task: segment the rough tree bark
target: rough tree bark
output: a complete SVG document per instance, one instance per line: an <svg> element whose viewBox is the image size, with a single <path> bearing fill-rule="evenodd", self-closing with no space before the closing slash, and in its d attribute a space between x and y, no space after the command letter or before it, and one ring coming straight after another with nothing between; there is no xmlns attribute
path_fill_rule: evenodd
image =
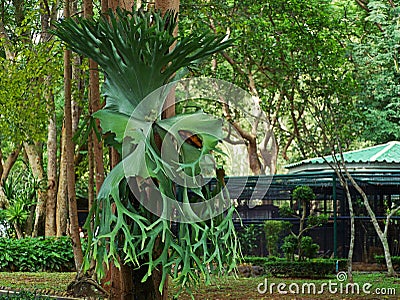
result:
<svg viewBox="0 0 400 300"><path fill-rule="evenodd" d="M20 144L17 148L10 153L5 161L3 161L3 154L1 148L0 151L0 208L3 208L7 206L8 202L3 190L3 184L7 179L9 174L17 159L22 148L22 144Z"/></svg>
<svg viewBox="0 0 400 300"><path fill-rule="evenodd" d="M48 125L47 152L47 197L45 219L45 236L56 236L56 214L57 192L57 136L56 121L55 104L53 92L50 90L45 94L47 106L49 112ZM41 27L42 25L41 41L46 42L52 38L49 32L51 21L54 20L56 10L50 8L49 3L45 1L40 2L41 14ZM44 80L50 85L53 76L48 75Z"/></svg>
<svg viewBox="0 0 400 300"><path fill-rule="evenodd" d="M344 175L340 166L340 162L336 161L336 167L332 166L336 174L339 179L341 185L344 189L348 203L350 218L350 242L348 254L347 266L347 270L348 278L349 282L353 282L353 257L354 253L355 235L355 218L352 198L350 192L349 185Z"/></svg>
<svg viewBox="0 0 400 300"><path fill-rule="evenodd" d="M386 262L387 270L389 276L395 276L396 274L393 265L391 257L390 249L387 237L388 227L389 222L391 217L400 209L400 207L397 207L394 209L387 215L386 224L383 231L382 230L376 217L374 212L369 203L368 198L364 191L358 184L351 175L346 167L344 165L344 170L347 177L349 179L353 186L361 196L364 205L367 211L376 232L382 244L385 258Z"/></svg>
<svg viewBox="0 0 400 300"><path fill-rule="evenodd" d="M24 148L31 167L32 173L36 180L40 182L44 180L45 174L43 165L43 161L42 144L38 142L31 144L24 142ZM35 212L35 219L32 234L32 238L44 234L44 227L46 207L47 192L40 189L39 188L37 196L37 202Z"/></svg>
<svg viewBox="0 0 400 300"><path fill-rule="evenodd" d="M60 145L60 154L61 152L60 161L60 165L57 196L56 213L56 235L60 237L61 236L65 236L67 233L68 208L67 201L68 201L67 188L67 182L66 177L67 179L66 160L66 144L65 123L62 128L61 138Z"/></svg>
<svg viewBox="0 0 400 300"><path fill-rule="evenodd" d="M75 264L76 269L79 271L83 262L83 256L79 232L78 216L77 209L75 185L74 147L74 144L72 140L72 108L71 104L72 100L71 89L72 74L71 57L71 50L64 50L64 92L65 102L64 111L65 121L66 151L67 188L69 209L70 231L70 235L72 240ZM69 0L65 0L64 5L64 11L65 17L70 17L70 4Z"/></svg>
<svg viewBox="0 0 400 300"><path fill-rule="evenodd" d="M56 118L54 98L54 95L49 95L47 100L50 113L49 118L48 130L47 149L47 155L48 159L47 168L47 202L46 207L45 230L45 236L56 236L56 214L57 192L57 141Z"/></svg>

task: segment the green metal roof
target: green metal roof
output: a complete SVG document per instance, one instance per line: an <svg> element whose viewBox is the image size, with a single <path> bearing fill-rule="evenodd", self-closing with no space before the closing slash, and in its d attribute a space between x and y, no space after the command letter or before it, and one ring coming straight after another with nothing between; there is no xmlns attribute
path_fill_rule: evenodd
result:
<svg viewBox="0 0 400 300"><path fill-rule="evenodd" d="M400 142L396 141L392 141L385 144L383 144L343 153L345 163L358 163L362 164L381 163L396 164L400 164ZM325 160L321 157L309 159L284 166L288 169L302 165L309 164L325 164ZM333 158L331 155L324 158L329 162L333 162ZM340 158L339 156L336 157Z"/></svg>

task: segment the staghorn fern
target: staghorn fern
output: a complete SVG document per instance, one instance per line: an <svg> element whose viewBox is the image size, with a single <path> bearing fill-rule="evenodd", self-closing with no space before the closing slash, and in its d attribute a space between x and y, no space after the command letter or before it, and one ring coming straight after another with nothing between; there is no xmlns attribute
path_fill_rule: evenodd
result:
<svg viewBox="0 0 400 300"><path fill-rule="evenodd" d="M123 159L108 175L101 189L91 217L94 221L94 233L88 225L90 247L86 256L84 268L89 268L91 258L95 258L97 277L103 278L111 260L118 266L120 261L135 266L147 265L148 271L143 280L147 279L155 268L162 268L161 292L167 275L171 275L183 288L188 290L203 277L206 283L210 283L210 272L220 273L232 270L236 264L237 241L232 220L233 208L206 221L201 221L213 215L213 207L207 206L200 214L189 209L185 204L201 200L205 202L219 191L220 185L213 191L197 188L180 187L181 194L178 198L170 173L184 174L187 181L197 182L202 158L216 150L216 146L223 137L221 120L201 112L164 119L160 118L161 101L172 86L167 84L182 77L186 68L213 54L230 46L230 42L211 34L192 34L183 38L173 37L173 30L177 25L175 16L168 12L163 18L159 12L132 12L117 10L116 14L111 13L99 20L78 18L66 20L58 24L55 33L70 49L95 60L106 74L103 90L107 105L93 116L100 120L103 133L112 132L117 149L127 148ZM160 202L161 218L155 217L131 193L128 182L133 179L143 184L152 179L158 183L156 199ZM178 224L177 237L172 233L169 218L172 209L182 209L181 213L189 220L195 218L197 222L184 221ZM201 147L195 147L187 143L178 133L183 130L195 133L202 141ZM177 159L164 160L156 136L168 145ZM172 208L167 199L173 199L181 204ZM178 150L173 147L174 141L183 146ZM137 198L149 196L143 190ZM224 193L218 193L222 201L226 200Z"/></svg>

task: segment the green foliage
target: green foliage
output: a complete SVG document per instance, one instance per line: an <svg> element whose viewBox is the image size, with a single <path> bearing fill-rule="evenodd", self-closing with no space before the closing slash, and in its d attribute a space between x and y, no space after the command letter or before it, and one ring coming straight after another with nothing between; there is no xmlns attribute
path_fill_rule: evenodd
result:
<svg viewBox="0 0 400 300"><path fill-rule="evenodd" d="M313 243L313 239L309 236L303 236L301 239L300 243L300 247L302 255L305 258L312 258L316 257L317 253L319 249L319 245L315 243Z"/></svg>
<svg viewBox="0 0 400 300"><path fill-rule="evenodd" d="M69 237L49 238L39 237L41 238L30 238L18 239L0 238L0 272L26 272L49 271L70 271L74 270L74 260L71 241Z"/></svg>
<svg viewBox="0 0 400 300"><path fill-rule="evenodd" d="M319 245L313 242L312 238L310 236L306 236L298 237L292 234L290 234L284 238L281 248L284 253L286 258L290 261L294 261L296 252L299 254L298 260L300 261L306 258L308 259L316 257L317 253L319 249Z"/></svg>
<svg viewBox="0 0 400 300"><path fill-rule="evenodd" d="M6 208L2 210L0 208L0 218L6 221L10 226L15 225L22 229L24 227L29 215L31 206L35 205L37 191L41 188L40 183L35 179L30 171L26 170L21 170L17 172L12 172L3 185L4 192L8 200L8 204Z"/></svg>
<svg viewBox="0 0 400 300"><path fill-rule="evenodd" d="M230 42L222 42L223 37L205 33L193 33L185 37L174 37L173 32L177 24L175 16L168 13L163 17L157 12L132 12L117 10L116 14L109 12L109 19L68 19L57 25L56 34L73 50L94 59L106 73L106 81L103 87L107 105L94 116L100 120L103 133L110 132L114 138L113 145L120 150L124 139L131 142L127 144L129 154L109 173L102 186L92 212L95 233L88 226L88 233L91 243L85 262L85 269L89 268L92 257L96 260L96 273L102 279L111 260L119 267L120 261L135 267L146 266L148 270L142 281L146 281L154 269L162 268L161 290L168 274L183 288L189 288L203 276L207 284L210 280L210 272L220 272L232 270L235 265L237 243L232 217L234 207L208 221L200 221L213 215L214 207L207 207L202 215L196 215L187 204L181 207L186 221L178 224L177 237L171 231L170 217L172 210L167 200L188 204L193 200L187 187L181 187L181 198L177 198L170 174L175 172L187 175L188 180L194 180L200 173L200 162L214 150L222 135L222 121L201 112L177 116L167 119L161 119L156 102L170 90L156 90L165 84L182 76L186 68L196 64L199 60L228 47ZM158 184L158 188L152 196L152 201L159 200L161 218L151 215L135 196L146 199L146 190L139 195L132 195L127 178L136 180L154 179ZM180 130L187 130L197 134L202 141L202 147L198 149L189 144L178 134ZM171 150L177 159L168 161L161 154L155 138L161 138L163 145L169 144ZM213 191L192 187L192 191L200 201L211 199ZM175 144L171 144L168 134L172 134L182 148L175 151ZM153 92L150 104L141 101ZM177 42L173 50L169 50Z"/></svg>
<svg viewBox="0 0 400 300"><path fill-rule="evenodd" d="M392 263L394 267L396 270L400 270L400 256L391 256ZM386 266L386 260L384 256L378 255L374 257L376 258L375 259L378 264L380 264L384 266Z"/></svg>
<svg viewBox="0 0 400 300"><path fill-rule="evenodd" d="M261 104L271 124L277 125L274 132L283 146L293 134L298 135L306 140L315 140L315 146L320 150L326 150L320 131L314 127L316 121L313 114L325 114L329 106L334 108L342 118L336 120L337 130L344 131L343 140L350 141L358 137L358 129L362 130L359 111L353 103L357 87L352 71L353 67L346 46L351 36L361 36L363 30L359 15L354 13L357 9L357 5L351 1L305 1L301 0L289 1L274 0L268 1L221 1L205 3L198 0L181 1L180 30L206 29L212 27L219 33L228 33L234 40L234 46L226 51L227 57L217 57L216 62L194 71L203 75L210 75L232 82L246 90L257 94L261 99ZM313 153L313 148L297 141L288 149L289 159L295 161L300 158L304 158ZM273 121L279 115L283 123ZM334 125L329 126L335 129Z"/></svg>
<svg viewBox="0 0 400 300"><path fill-rule="evenodd" d="M263 233L261 226L260 226L256 224L251 224L243 226L242 226L240 230L237 231L237 234L238 240L240 244L241 250L244 255L251 255L258 247L259 243L258 243L260 238Z"/></svg>
<svg viewBox="0 0 400 300"><path fill-rule="evenodd" d="M279 208L279 216L283 218L289 218L294 216L295 215L295 211L288 205L290 204L285 204L280 207Z"/></svg>
<svg viewBox="0 0 400 300"><path fill-rule="evenodd" d="M286 259L293 261L295 252L298 250L298 238L295 236L291 234L290 234L284 238L283 241L281 248L285 255Z"/></svg>
<svg viewBox="0 0 400 300"><path fill-rule="evenodd" d="M268 220L264 222L264 229L267 245L267 247L269 255L276 256L278 255L278 251L279 241L281 240L282 236L283 233L291 228L292 224L291 223L287 221Z"/></svg>
<svg viewBox="0 0 400 300"><path fill-rule="evenodd" d="M35 293L27 291L21 291L17 293L8 293L5 295L0 295L0 300L13 300L20 299L27 300L46 299L51 299L50 297L46 296L38 295Z"/></svg>
<svg viewBox="0 0 400 300"><path fill-rule="evenodd" d="M400 105L399 88L399 44L400 40L399 15L399 9L398 5L392 6L388 1L368 1L369 14L363 19L365 31L363 38L355 41L352 48L352 54L357 67L357 78L360 83L361 87L359 94L359 102L360 111L366 114L365 131L364 137L377 143L382 143L387 141L400 139L399 120Z"/></svg>
<svg viewBox="0 0 400 300"><path fill-rule="evenodd" d="M312 215L308 216L307 221L307 226L310 227L319 227L327 223L329 219L329 216L325 214L317 215L313 214L315 215Z"/></svg>
<svg viewBox="0 0 400 300"><path fill-rule="evenodd" d="M346 270L347 266L347 259L313 259L306 261L288 261L283 258L279 258L271 256L268 257L244 257L242 262L250 264L254 266L260 266L264 268L265 274L269 274L288 277L314 277L319 278L319 271L322 271L321 278L325 277L327 275L336 273L336 263L338 262L339 271ZM308 271L306 268L312 264L317 264ZM306 269L302 270L302 268L303 267Z"/></svg>
<svg viewBox="0 0 400 300"><path fill-rule="evenodd" d="M46 137L48 112L46 99L45 95L50 92L56 93L60 87L61 71L61 64L62 60L59 55L60 49L56 42L52 45L48 44L28 45L22 47L14 50L18 52L18 57L13 60L0 57L0 116L0 145L7 141L18 143L28 140L39 140L44 141ZM44 79L48 76L52 76L51 82ZM0 38L0 47L2 42Z"/></svg>
<svg viewBox="0 0 400 300"><path fill-rule="evenodd" d="M292 195L292 199L295 201L297 201L302 204L307 205L312 201L316 199L316 197L312 189L308 186L297 186L293 191Z"/></svg>
<svg viewBox="0 0 400 300"><path fill-rule="evenodd" d="M268 262L264 264L265 272L275 276L289 277L304 278L323 278L330 274L335 274L335 263L330 260L310 260L308 261L284 261Z"/></svg>
<svg viewBox="0 0 400 300"><path fill-rule="evenodd" d="M263 257L250 256L246 256L243 258L243 262L246 263L250 264L256 266L254 265L260 266L264 266L265 263L270 262L281 261L284 259L273 256Z"/></svg>

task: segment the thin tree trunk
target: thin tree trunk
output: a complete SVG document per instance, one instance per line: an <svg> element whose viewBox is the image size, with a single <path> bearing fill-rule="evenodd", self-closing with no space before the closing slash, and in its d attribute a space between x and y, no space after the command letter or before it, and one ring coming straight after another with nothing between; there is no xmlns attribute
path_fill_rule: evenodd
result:
<svg viewBox="0 0 400 300"><path fill-rule="evenodd" d="M19 225L15 223L14 222L13 226L17 236L17 239L21 239L23 238L23 234L21 229Z"/></svg>
<svg viewBox="0 0 400 300"><path fill-rule="evenodd" d="M36 180L40 182L44 180L44 172L42 156L42 147L41 143L29 144L25 142L24 145L25 152L26 152L33 175L36 179ZM44 227L46 207L46 203L47 193L39 188L37 196L37 201L35 213L35 219L32 232L33 237L44 234Z"/></svg>
<svg viewBox="0 0 400 300"><path fill-rule="evenodd" d="M94 179L95 169L94 161L93 144L93 133L92 131L89 135L88 146L88 171L89 175L88 182L88 208L89 212L92 208L95 200L95 189L94 191L95 183Z"/></svg>
<svg viewBox="0 0 400 300"><path fill-rule="evenodd" d="M91 59L89 59L89 113L92 114L96 112L101 109L100 96L99 77L98 64ZM103 156L103 142L97 139L97 137L93 132L91 133L92 139L91 139L94 158L95 172L96 194L98 194L101 187L104 181L105 177L104 163ZM91 0L84 0L84 17L91 17L93 14L93 5ZM106 11L108 8L108 1L107 4L102 2L102 10ZM96 120L96 124L98 132L101 132L101 129L99 120ZM107 7L103 7L103 5L107 5Z"/></svg>
<svg viewBox="0 0 400 300"><path fill-rule="evenodd" d="M56 236L56 214L57 190L57 141L56 118L54 98L53 91L47 91L45 96L49 113L48 133L47 144L47 156L48 160L47 167L47 199L46 206L45 229L45 236ZM42 30L41 35L41 42L46 42L52 38L49 31L51 20L54 16L48 5L50 4L45 1L41 1L40 4L41 13L40 17ZM49 87L53 77L47 75L44 79Z"/></svg>
<svg viewBox="0 0 400 300"><path fill-rule="evenodd" d="M47 156L48 160L47 167L47 196L46 213L45 232L45 236L55 236L57 232L56 225L56 215L57 193L57 138L56 121L56 117L54 99L54 95L49 95L47 100L50 113L49 120L48 128L47 151Z"/></svg>
<svg viewBox="0 0 400 300"><path fill-rule="evenodd" d="M4 182L7 180L8 176L18 157L22 147L21 143L16 149L9 154L5 162L3 162L3 154L0 148L0 208L5 208L8 204L8 200L4 192L3 187Z"/></svg>
<svg viewBox="0 0 400 300"><path fill-rule="evenodd" d="M6 180L9 174L17 159L22 148L22 144L21 144L13 150L8 156L5 162L4 163L2 162L3 156L3 155L0 148L0 165L1 163L0 171L1 169L0 176L0 184Z"/></svg>
<svg viewBox="0 0 400 300"><path fill-rule="evenodd" d="M65 124L62 128L61 140L60 145L60 151L61 155L60 160L60 167L58 185L57 199L56 218L56 222L57 236L65 236L67 233L68 206L67 201L68 201L67 188L67 180L66 157L66 143Z"/></svg>
<svg viewBox="0 0 400 300"><path fill-rule="evenodd" d="M3 162L3 154L1 148L0 149L0 180L2 177L2 175L4 171Z"/></svg>
<svg viewBox="0 0 400 300"><path fill-rule="evenodd" d="M361 196L363 200L363 203L371 219L371 221L380 240L382 244L387 267L388 275L391 276L395 276L396 273L393 267L390 251L390 249L387 238L387 231L383 232L379 225L375 215L369 203L367 196L363 190L354 179L348 171L346 167L345 168L346 175L351 182L353 186L358 192Z"/></svg>
<svg viewBox="0 0 400 300"><path fill-rule="evenodd" d="M348 201L349 210L350 218L350 242L348 254L347 268L348 278L349 282L353 282L352 270L353 264L352 265L353 259L354 250L355 238L355 222L353 204L348 184L346 180L342 178L340 180L343 187L344 187L345 191Z"/></svg>
<svg viewBox="0 0 400 300"><path fill-rule="evenodd" d="M91 114L96 112L101 109L100 98L99 77L98 66L93 60L89 60L89 69L90 67L89 76L89 106ZM93 131L92 138L94 159L95 169L96 194L98 194L103 183L105 178L104 162L103 157L103 142L97 138ZM99 120L95 120L98 132L101 132L101 129Z"/></svg>
<svg viewBox="0 0 400 300"><path fill-rule="evenodd" d="M65 120L66 150L67 187L68 195L70 230L70 234L72 241L76 270L79 272L83 262L83 256L80 238L79 229L77 207L76 199L75 182L74 150L74 144L72 140L72 109L71 104L72 100L71 89L72 70L71 63L71 50L64 50L64 89L65 101L64 112ZM69 0L65 0L64 12L66 17L70 17L70 5Z"/></svg>

